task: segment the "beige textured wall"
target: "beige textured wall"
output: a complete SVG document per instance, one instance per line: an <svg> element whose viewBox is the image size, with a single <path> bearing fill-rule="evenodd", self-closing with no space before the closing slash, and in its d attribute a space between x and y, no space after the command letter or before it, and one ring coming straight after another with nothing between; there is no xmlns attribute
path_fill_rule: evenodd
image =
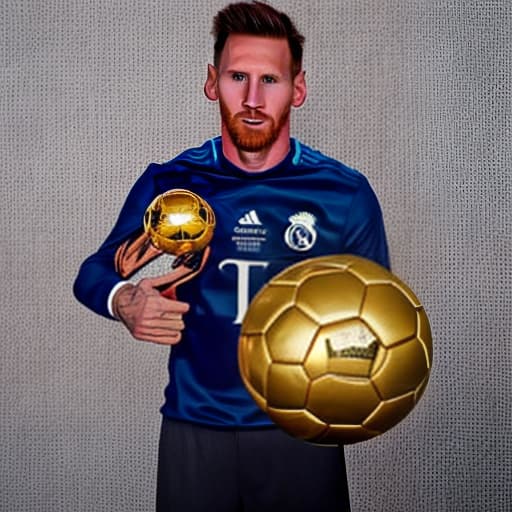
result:
<svg viewBox="0 0 512 512"><path fill-rule="evenodd" d="M97 317L75 302L70 289L79 264L105 237L129 187L148 162L169 159L178 151L217 133L217 109L202 96L202 85L211 51L210 19L225 2L192 0L35 1L11 0L0 5L0 220L1 339L0 378L0 511L124 512L152 510L160 403L166 376L166 349L131 341L118 324ZM427 307L435 338L435 365L426 395L407 420L383 436L347 449L354 512L509 511L511 506L512 456L511 253L512 142L511 97L512 8L508 0L392 0L384 2L365 0L276 0L273 4L290 12L307 37L306 64L310 93L306 106L295 113L294 133L306 142L366 172L380 197L387 223L394 270L411 285Z"/></svg>

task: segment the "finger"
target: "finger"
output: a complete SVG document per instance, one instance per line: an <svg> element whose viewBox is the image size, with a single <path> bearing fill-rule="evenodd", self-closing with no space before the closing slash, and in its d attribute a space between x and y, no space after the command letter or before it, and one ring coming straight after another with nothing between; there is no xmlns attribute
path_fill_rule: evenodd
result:
<svg viewBox="0 0 512 512"><path fill-rule="evenodd" d="M186 327L181 314L165 311L157 312L152 315L138 320L137 325L139 330L150 333L154 330L165 331L181 331Z"/></svg>
<svg viewBox="0 0 512 512"><path fill-rule="evenodd" d="M169 321L170 320L175 321L179 321L183 322L183 317L182 313L180 313L173 311L162 311L159 316L159 318L165 321Z"/></svg>
<svg viewBox="0 0 512 512"><path fill-rule="evenodd" d="M183 316L184 312L178 311L171 309L154 308L147 311L139 319L139 323L147 325L161 326L165 328L171 321L183 323Z"/></svg>
<svg viewBox="0 0 512 512"><path fill-rule="evenodd" d="M183 331L185 328L185 323L180 319L167 319L165 318L163 319L156 320L145 325L141 325L141 329L142 329L146 332L152 333L154 331L163 332L163 333L175 331Z"/></svg>
<svg viewBox="0 0 512 512"><path fill-rule="evenodd" d="M137 329L131 334L137 339L141 341L146 341L164 345L173 345L179 342L182 338L182 334L180 330L156 329L152 329L149 331L142 329Z"/></svg>
<svg viewBox="0 0 512 512"><path fill-rule="evenodd" d="M164 306L167 311L182 314L188 312L190 308L190 304L182 301L163 298L164 302L165 300Z"/></svg>
<svg viewBox="0 0 512 512"><path fill-rule="evenodd" d="M162 296L159 294L157 295L151 295L147 297L147 307L152 309L156 311L166 311L178 313L182 314L188 312L190 308L190 304L186 302L168 298Z"/></svg>

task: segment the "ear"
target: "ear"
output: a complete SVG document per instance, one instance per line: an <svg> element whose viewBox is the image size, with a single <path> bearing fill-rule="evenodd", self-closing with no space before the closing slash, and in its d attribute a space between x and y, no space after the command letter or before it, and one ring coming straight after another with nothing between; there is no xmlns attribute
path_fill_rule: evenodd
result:
<svg viewBox="0 0 512 512"><path fill-rule="evenodd" d="M293 91L292 106L299 107L303 105L306 99L307 95L307 88L305 78L305 71L301 70L294 79L293 85L294 89Z"/></svg>
<svg viewBox="0 0 512 512"><path fill-rule="evenodd" d="M216 101L218 98L217 83L218 73L216 68L212 65L208 63L208 70L207 77L206 81L204 85L204 92L207 98L212 101Z"/></svg>

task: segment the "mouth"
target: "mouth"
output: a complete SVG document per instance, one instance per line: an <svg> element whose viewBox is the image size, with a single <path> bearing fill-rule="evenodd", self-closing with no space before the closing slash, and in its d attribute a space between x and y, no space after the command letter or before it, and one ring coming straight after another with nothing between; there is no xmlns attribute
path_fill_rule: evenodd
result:
<svg viewBox="0 0 512 512"><path fill-rule="evenodd" d="M266 117L262 115L258 115L253 113L249 113L245 112L247 113L241 113L236 116L240 121L246 125L253 127L256 127L261 125L265 123L266 119Z"/></svg>
<svg viewBox="0 0 512 512"><path fill-rule="evenodd" d="M250 126L258 126L264 123L264 120L260 119L250 118L242 118L242 122Z"/></svg>
<svg viewBox="0 0 512 512"><path fill-rule="evenodd" d="M259 126L263 124L263 121L261 121L258 119L243 119L242 122L248 126Z"/></svg>

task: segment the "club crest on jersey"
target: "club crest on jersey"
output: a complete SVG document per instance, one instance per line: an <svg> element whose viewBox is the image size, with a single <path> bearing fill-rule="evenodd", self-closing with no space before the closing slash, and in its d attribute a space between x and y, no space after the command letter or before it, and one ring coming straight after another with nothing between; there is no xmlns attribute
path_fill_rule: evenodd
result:
<svg viewBox="0 0 512 512"><path fill-rule="evenodd" d="M287 246L296 251L302 252L310 250L314 245L316 241L317 235L315 228L316 219L315 216L308 212L299 212L289 217L290 224L287 228L284 234L284 239Z"/></svg>

